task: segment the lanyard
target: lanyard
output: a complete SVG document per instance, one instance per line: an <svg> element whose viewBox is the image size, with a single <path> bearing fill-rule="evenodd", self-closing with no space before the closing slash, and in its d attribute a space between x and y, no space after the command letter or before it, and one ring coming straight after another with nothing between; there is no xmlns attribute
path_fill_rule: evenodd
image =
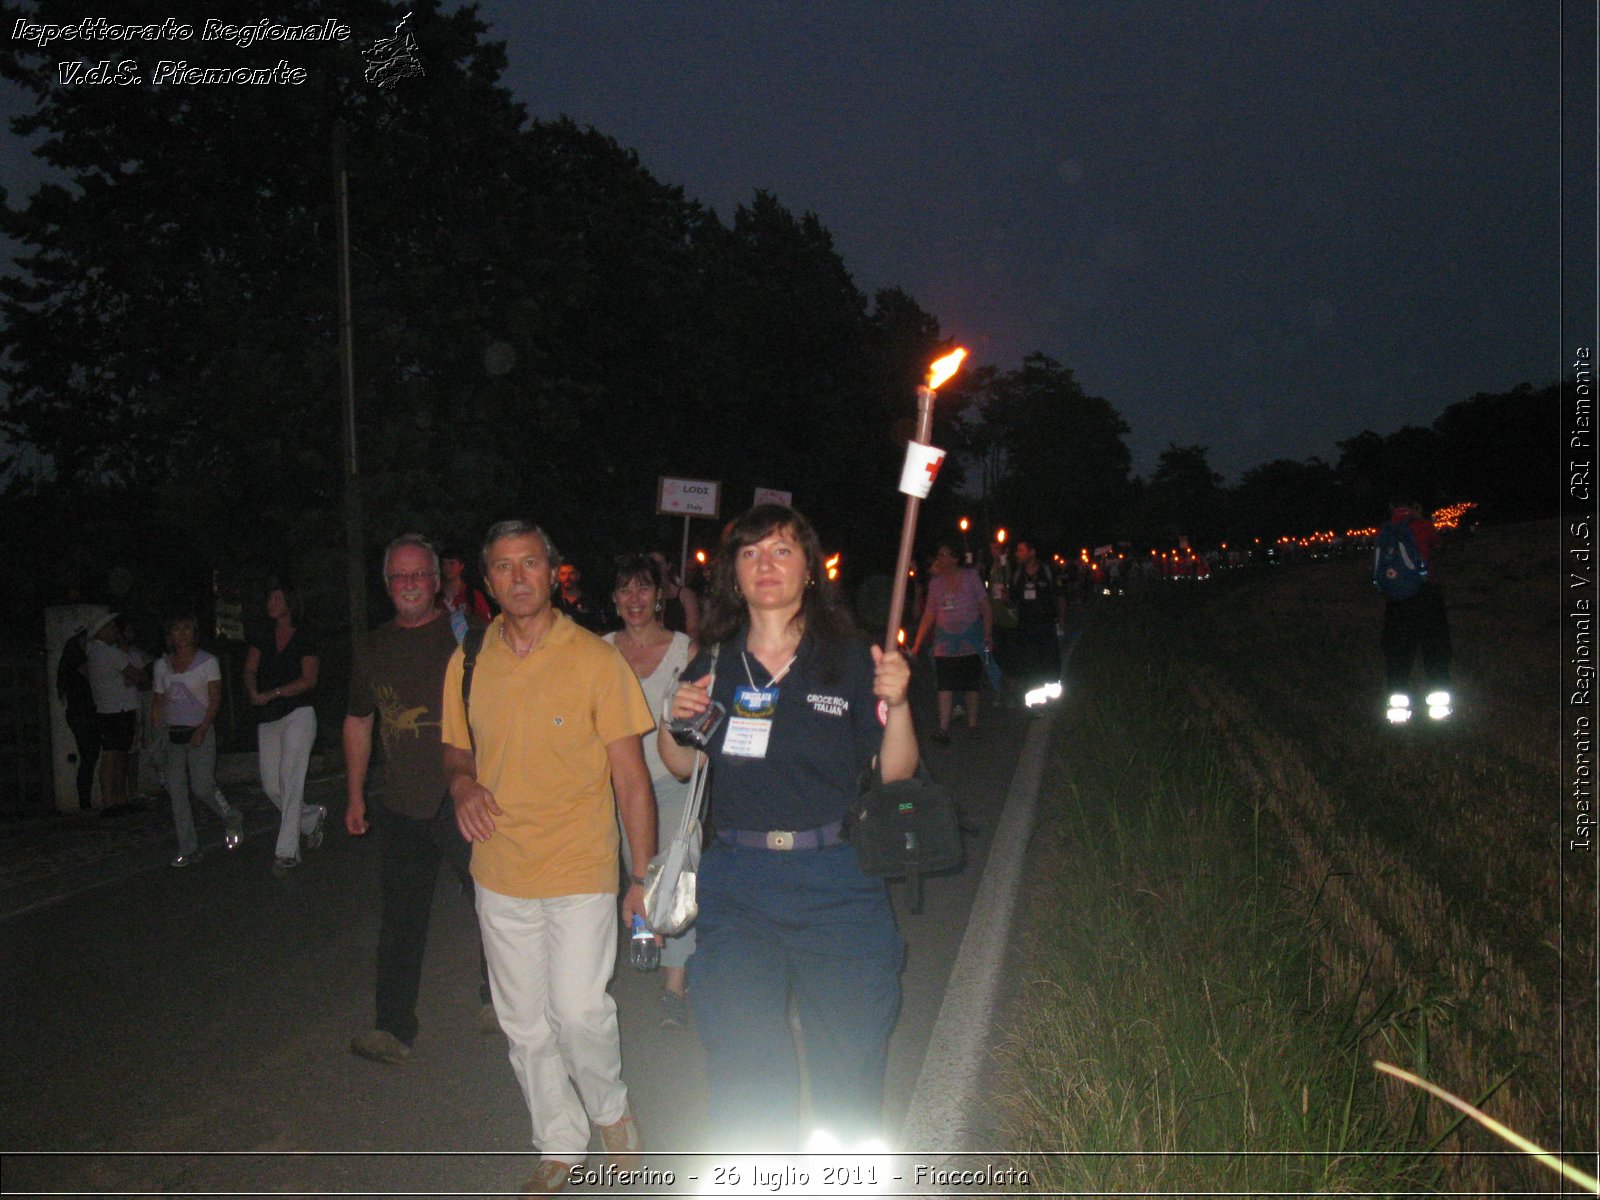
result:
<svg viewBox="0 0 1600 1200"><path fill-rule="evenodd" d="M773 675L766 686L768 688L776 687L789 671L798 657L797 651L777 673ZM755 690L764 690L757 685L754 679L746 653L741 650L741 657L750 687Z"/></svg>

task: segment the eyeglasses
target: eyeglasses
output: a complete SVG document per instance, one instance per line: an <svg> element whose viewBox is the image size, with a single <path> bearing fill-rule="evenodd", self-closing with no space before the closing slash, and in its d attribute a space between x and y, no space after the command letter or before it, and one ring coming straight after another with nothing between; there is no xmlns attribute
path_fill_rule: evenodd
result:
<svg viewBox="0 0 1600 1200"><path fill-rule="evenodd" d="M386 576L387 581L391 584L422 583L438 577L433 570L421 570L404 573L393 573Z"/></svg>

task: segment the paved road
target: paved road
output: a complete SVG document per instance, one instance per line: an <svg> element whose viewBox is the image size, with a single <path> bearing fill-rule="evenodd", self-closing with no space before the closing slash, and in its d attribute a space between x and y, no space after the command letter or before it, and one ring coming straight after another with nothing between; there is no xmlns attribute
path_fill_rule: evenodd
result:
<svg viewBox="0 0 1600 1200"><path fill-rule="evenodd" d="M401 1068L374 1064L350 1055L349 1038L369 1023L376 924L376 844L333 829L324 847L284 880L271 876L273 811L260 796L234 795L248 807L250 836L234 855L216 848L194 869L169 871L170 823L160 811L112 820L71 817L0 828L0 1022L0 1163L6 1193L505 1193L530 1173L528 1120L499 1036L476 1031L474 919L457 888L441 881L425 968L416 1054ZM1018 714L995 715L984 741L931 749L930 766L962 798L983 832L969 841L969 865L962 875L928 881L923 914L905 914L903 884L894 888L907 948L903 1012L891 1048L887 1109L896 1130L911 1095L1027 725ZM657 979L630 970L622 958L612 988L620 1008L626 1078L647 1140L656 1151L703 1148L703 1062L694 1033L659 1029L654 1012ZM312 790L342 806L342 780L330 775ZM220 844L220 826L205 812L201 836Z"/></svg>

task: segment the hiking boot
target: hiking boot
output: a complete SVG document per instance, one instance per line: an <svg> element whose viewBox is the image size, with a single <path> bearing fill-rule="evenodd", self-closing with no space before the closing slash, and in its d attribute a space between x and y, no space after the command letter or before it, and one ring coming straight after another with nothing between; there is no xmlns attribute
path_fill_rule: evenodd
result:
<svg viewBox="0 0 1600 1200"><path fill-rule="evenodd" d="M315 806L317 814L312 828L304 837L304 845L306 849L313 851L318 850L323 843L327 814L326 806L319 805Z"/></svg>
<svg viewBox="0 0 1600 1200"><path fill-rule="evenodd" d="M551 1159L541 1161L532 1176L523 1186L523 1194L524 1198L546 1197L560 1194L565 1191L571 1180L573 1164Z"/></svg>
<svg viewBox="0 0 1600 1200"><path fill-rule="evenodd" d="M620 1169L635 1169L640 1163L640 1155L644 1148L644 1143L630 1104L625 1109L623 1116L612 1124L599 1126L603 1147L611 1164Z"/></svg>
<svg viewBox="0 0 1600 1200"><path fill-rule="evenodd" d="M277 856L274 861L272 868L273 875L280 878L284 876L290 871L299 866L301 861L298 857Z"/></svg>
<svg viewBox="0 0 1600 1200"><path fill-rule="evenodd" d="M497 1013L492 1003L483 1003L475 1019L475 1027L480 1034L488 1035L502 1033L502 1028L499 1022Z"/></svg>
<svg viewBox="0 0 1600 1200"><path fill-rule="evenodd" d="M172 859L168 865L172 868L184 868L195 864L200 861L203 856L203 851L197 850L187 854L181 854Z"/></svg>
<svg viewBox="0 0 1600 1200"><path fill-rule="evenodd" d="M350 1048L353 1053L369 1060L396 1065L406 1062L412 1053L412 1049L387 1030L374 1029L358 1035L352 1039Z"/></svg>
<svg viewBox="0 0 1600 1200"><path fill-rule="evenodd" d="M242 811L236 808L230 810L226 819L226 829L224 841L225 847L231 851L237 849L242 844L244 821Z"/></svg>
<svg viewBox="0 0 1600 1200"><path fill-rule="evenodd" d="M664 989L659 999L660 1013L660 1026L665 1029L685 1029L688 1024L688 1009L685 995Z"/></svg>

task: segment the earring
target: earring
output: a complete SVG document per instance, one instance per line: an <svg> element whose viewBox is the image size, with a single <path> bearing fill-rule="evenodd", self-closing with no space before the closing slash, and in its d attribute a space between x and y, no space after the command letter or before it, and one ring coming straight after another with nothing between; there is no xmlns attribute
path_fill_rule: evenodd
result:
<svg viewBox="0 0 1600 1200"><path fill-rule="evenodd" d="M654 611L658 616L663 610L663 604L659 599L654 606Z"/></svg>

